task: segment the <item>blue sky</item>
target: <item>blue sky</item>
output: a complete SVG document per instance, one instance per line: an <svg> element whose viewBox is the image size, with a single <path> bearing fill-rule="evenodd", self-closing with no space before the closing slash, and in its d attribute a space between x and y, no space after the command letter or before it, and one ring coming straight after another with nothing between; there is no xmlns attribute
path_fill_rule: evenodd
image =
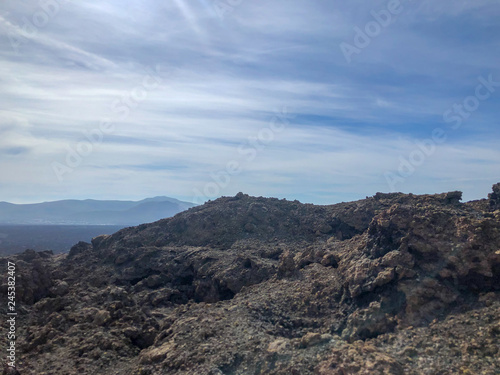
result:
<svg viewBox="0 0 500 375"><path fill-rule="evenodd" d="M360 199L380 191L431 193L462 189L466 200L483 198L500 178L499 120L500 96L500 2L492 0L462 1L364 1L286 0L264 1L209 0L75 1L62 0L24 1L5 0L0 12L0 200L23 203L73 198L134 199L164 195L197 202L239 192L325 204Z"/></svg>

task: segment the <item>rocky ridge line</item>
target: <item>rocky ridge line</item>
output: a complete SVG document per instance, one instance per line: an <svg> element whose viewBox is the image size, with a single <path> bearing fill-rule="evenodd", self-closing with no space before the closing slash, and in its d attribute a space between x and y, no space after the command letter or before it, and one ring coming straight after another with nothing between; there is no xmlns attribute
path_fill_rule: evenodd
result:
<svg viewBox="0 0 500 375"><path fill-rule="evenodd" d="M416 374L479 373L493 375L498 367L500 317L500 184L496 184L488 199L462 204L460 191L434 195L381 194L359 201L327 206L318 206L241 194L225 197L158 222L125 229L112 235L96 237L91 244L79 243L66 256L29 251L11 258L18 266L20 312L19 369L21 374L274 374Z"/></svg>

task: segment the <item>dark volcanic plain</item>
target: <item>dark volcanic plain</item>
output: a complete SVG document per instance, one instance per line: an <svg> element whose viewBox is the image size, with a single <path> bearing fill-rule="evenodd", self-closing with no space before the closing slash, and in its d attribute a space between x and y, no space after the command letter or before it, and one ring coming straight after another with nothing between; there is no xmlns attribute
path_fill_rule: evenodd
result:
<svg viewBox="0 0 500 375"><path fill-rule="evenodd" d="M321 375L374 374L400 375L499 374L500 358L500 183L486 199L462 204L460 191L433 195L379 194L361 201L323 206L243 195L221 198L158 222L124 229L110 236L98 236L90 243L77 243L68 254L28 251L8 258L16 263L18 312L17 369L21 375L109 374L124 375L187 374L231 375L235 374L317 374ZM2 279L2 306L6 306L6 277ZM7 258L1 258L0 268L6 270ZM6 338L6 324L2 324L1 338Z"/></svg>
<svg viewBox="0 0 500 375"><path fill-rule="evenodd" d="M49 249L56 253L68 252L75 243L81 240L85 240L89 241L94 237L106 233L113 233L123 228L125 226L111 225L0 225L0 256L5 256L25 251L27 249L42 251Z"/></svg>

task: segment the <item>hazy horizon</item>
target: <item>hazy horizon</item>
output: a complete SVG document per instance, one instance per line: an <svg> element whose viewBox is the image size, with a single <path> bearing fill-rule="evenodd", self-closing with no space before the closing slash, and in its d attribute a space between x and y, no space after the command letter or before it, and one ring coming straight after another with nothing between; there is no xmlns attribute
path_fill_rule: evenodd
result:
<svg viewBox="0 0 500 375"><path fill-rule="evenodd" d="M296 0L265 2L215 0L117 2L51 0L44 2L32 0L22 2L6 1L0 14L0 88L0 200L20 204L72 199L139 200L160 195L197 203L242 192L255 196L284 198L309 203L328 204L361 199L381 191L426 194L463 190L465 201L486 198L493 184L500 181L498 109L500 105L500 5L494 0L421 2L405 0L332 2Z"/></svg>
<svg viewBox="0 0 500 375"><path fill-rule="evenodd" d="M105 201L128 202L138 202L152 198L163 197L174 199L181 202L190 203L197 205L202 204L207 202L199 203L193 202L190 200L183 200L179 198L168 196L159 196L155 197L149 197L129 199L123 198L124 199L104 198L100 199L90 198L66 198L43 201L24 202L22 203L0 200L0 203L6 203L18 205L31 205L64 201L84 201L88 200L95 201ZM255 195L255 197L274 198L284 199L289 201L298 200L302 203L307 204L330 205L360 200L373 196L378 192L373 192L375 193L353 200L339 201L328 203L317 203L305 201L302 201L296 198L278 197L262 195ZM472 199L463 198L461 202L466 202L484 199L487 199L489 194L491 193L491 185L484 196ZM437 194L455 191L453 190L446 191L438 191L426 193L419 193L423 195L428 194ZM234 195L221 195L221 196L206 200L213 200L224 197L230 197Z"/></svg>
<svg viewBox="0 0 500 375"><path fill-rule="evenodd" d="M174 197L164 196L157 196L153 197L147 197L136 199L112 199L114 198L106 199L81 198L66 198L44 201L38 201L22 203L13 202L0 200L0 203L9 203L19 205L26 205L44 203L49 203L59 201L83 201L87 200L108 201L121 201L138 202L149 199L160 198L164 198L175 199L181 201L183 201L179 199ZM188 202L184 201L182 202Z"/></svg>

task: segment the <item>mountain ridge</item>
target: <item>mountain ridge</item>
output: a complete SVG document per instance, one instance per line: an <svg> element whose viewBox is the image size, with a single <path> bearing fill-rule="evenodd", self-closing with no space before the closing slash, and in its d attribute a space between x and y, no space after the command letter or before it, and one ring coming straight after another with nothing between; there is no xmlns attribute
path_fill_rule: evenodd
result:
<svg viewBox="0 0 500 375"><path fill-rule="evenodd" d="M152 222L162 218L172 216L179 212L195 206L194 204L163 196L159 196L138 201L104 200L96 200L92 199L80 200L71 199L29 204L14 204L7 202L0 202L0 224L21 224L87 225L136 225L146 222Z"/></svg>

